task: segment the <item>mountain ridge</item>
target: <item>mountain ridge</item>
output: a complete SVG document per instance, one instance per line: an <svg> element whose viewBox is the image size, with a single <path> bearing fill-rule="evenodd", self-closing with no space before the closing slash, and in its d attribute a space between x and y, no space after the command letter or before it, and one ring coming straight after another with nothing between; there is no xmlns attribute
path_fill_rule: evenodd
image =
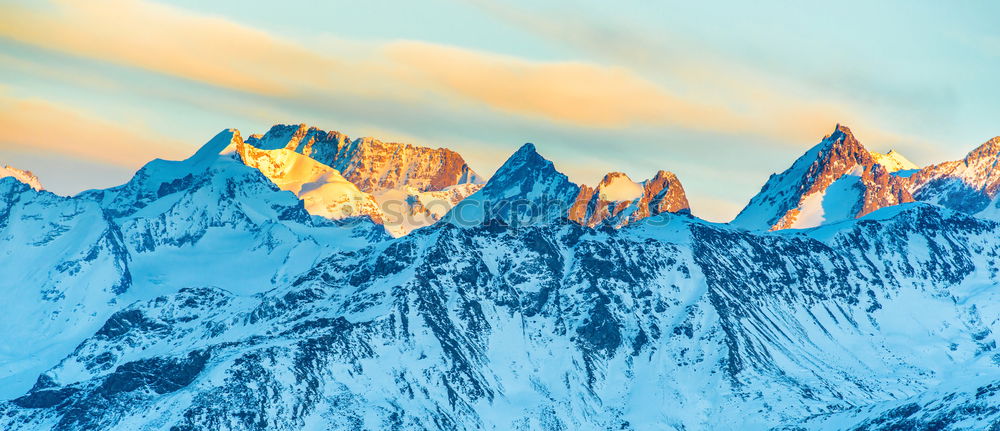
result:
<svg viewBox="0 0 1000 431"><path fill-rule="evenodd" d="M801 229L753 230L691 217L679 181L666 170L641 183L612 171L581 200L584 187L573 183L530 144L520 147L484 186L459 202L437 222L394 239L368 216L332 220L309 213L301 190L328 184L334 169L285 146L267 151L247 145L236 130L225 130L184 161L151 161L124 185L63 198L5 177L0 183L0 285L20 306L0 316L7 331L0 382L8 383L0 411L0 429L262 430L267 429L521 430L612 429L887 430L928 425L949 431L986 429L1000 422L996 400L1000 303L999 221L925 201L887 205L860 192L850 206L864 212ZM794 191L865 185L877 199L908 184L839 127L798 165L813 178L793 177ZM604 207L593 227L573 219L575 207L596 200ZM40 330L32 315L51 316ZM540 201L552 204L537 211L530 205Z"/></svg>

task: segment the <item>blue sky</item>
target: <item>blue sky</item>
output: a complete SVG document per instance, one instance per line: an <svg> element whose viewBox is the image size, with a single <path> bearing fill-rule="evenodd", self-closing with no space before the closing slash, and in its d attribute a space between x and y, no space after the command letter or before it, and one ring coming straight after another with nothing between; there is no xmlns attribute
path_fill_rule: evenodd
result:
<svg viewBox="0 0 1000 431"><path fill-rule="evenodd" d="M687 190L696 216L727 222L773 173L781 171L840 122L847 124L871 150L896 149L919 165L954 159L1000 132L1000 28L994 23L1000 9L997 2L842 1L834 3L773 1L749 2L652 2L437 0L410 2L285 1L256 4L238 1L33 1L1 0L0 12L0 162L35 171L49 190L65 194L123 183L143 162L154 157L182 158L223 128L236 127L246 135L264 131L273 123L306 123L348 134L452 148L463 154L476 171L488 175L523 142L531 142L576 182L594 184L608 171L622 171L641 181L662 168L677 173Z"/></svg>

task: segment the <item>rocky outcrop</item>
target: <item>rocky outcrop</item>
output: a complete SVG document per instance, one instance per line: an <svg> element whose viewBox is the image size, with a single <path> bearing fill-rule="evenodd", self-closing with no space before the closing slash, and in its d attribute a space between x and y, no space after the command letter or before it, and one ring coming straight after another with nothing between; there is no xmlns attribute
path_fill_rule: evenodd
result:
<svg viewBox="0 0 1000 431"><path fill-rule="evenodd" d="M569 218L586 226L608 225L619 228L645 218L667 212L690 214L690 209L685 192L680 182L674 174L660 169L653 178L639 183L633 182L626 174L618 172L610 173L594 188L584 185L580 187L580 192L574 205L569 211Z"/></svg>

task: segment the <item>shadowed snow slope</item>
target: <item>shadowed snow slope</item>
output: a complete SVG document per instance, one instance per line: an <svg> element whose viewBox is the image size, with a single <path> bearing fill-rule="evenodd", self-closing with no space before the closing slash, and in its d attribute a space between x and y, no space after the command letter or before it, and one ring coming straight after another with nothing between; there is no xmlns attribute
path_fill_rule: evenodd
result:
<svg viewBox="0 0 1000 431"><path fill-rule="evenodd" d="M114 308L123 305L113 303L116 296L127 291L132 285L128 256L120 232L96 203L85 199L61 197L45 191L36 191L26 184L9 177L0 179L0 290L3 294L0 329L0 397L13 397L30 387L39 371L49 367L71 352L77 343L100 326Z"/></svg>

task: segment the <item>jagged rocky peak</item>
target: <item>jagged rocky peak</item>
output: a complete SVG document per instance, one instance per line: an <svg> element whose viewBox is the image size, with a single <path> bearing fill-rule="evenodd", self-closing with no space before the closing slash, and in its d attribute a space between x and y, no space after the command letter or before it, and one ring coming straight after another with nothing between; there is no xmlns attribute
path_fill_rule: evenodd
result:
<svg viewBox="0 0 1000 431"><path fill-rule="evenodd" d="M43 188L38 178L30 171L23 170L7 165L2 165L0 168L0 178L11 177L23 183L28 185L36 191L41 191Z"/></svg>
<svg viewBox="0 0 1000 431"><path fill-rule="evenodd" d="M970 152L961 160L951 161L929 166L919 170L910 177L910 190L916 199L944 206L948 208L971 214L983 211L993 198L1000 194L1000 140L1000 135L989 140Z"/></svg>
<svg viewBox="0 0 1000 431"><path fill-rule="evenodd" d="M691 213L683 186L674 174L660 169L653 178L642 182L635 182L625 174L620 172L612 172L606 175L596 187L581 186L577 200L569 214L570 219L591 227L604 224L619 228L639 220L666 212L679 213Z"/></svg>
<svg viewBox="0 0 1000 431"><path fill-rule="evenodd" d="M969 152L964 159L967 163L971 162L996 160L1000 155L1000 136L997 136L990 139L975 149Z"/></svg>
<svg viewBox="0 0 1000 431"><path fill-rule="evenodd" d="M567 217L580 191L580 187L570 181L567 176L556 169L553 163L539 155L533 143L526 143L510 156L507 160L481 189L458 204L446 216L452 224L462 225L477 224L490 221L499 221L506 224L521 225L548 223L554 220Z"/></svg>
<svg viewBox="0 0 1000 431"><path fill-rule="evenodd" d="M458 184L480 184L484 182L467 164L459 154L446 148L431 148L400 143L385 142L369 137L351 140L347 135L334 131L328 131L305 125L279 125L274 126L264 135L253 135L247 142L257 148L267 150L286 149L308 156L317 161L338 170L343 176L364 192L377 195L382 192L409 186L421 191L440 191Z"/></svg>
<svg viewBox="0 0 1000 431"><path fill-rule="evenodd" d="M913 197L907 189L907 179L887 174L891 171L860 143L848 127L838 124L833 132L795 161L791 167L780 174L772 175L759 192L737 216L731 224L740 227L755 230L773 230L789 228L805 228L862 216L881 207L913 201Z"/></svg>
<svg viewBox="0 0 1000 431"><path fill-rule="evenodd" d="M478 195L500 198L520 197L531 198L540 197L563 196L567 190L575 189L576 185L570 182L567 176L556 169L553 163L540 155L533 144L527 143L521 147L506 160L480 191Z"/></svg>
<svg viewBox="0 0 1000 431"><path fill-rule="evenodd" d="M574 184L567 176L557 170L553 163L540 155L533 144L527 143L516 151L498 170L481 190L456 206L450 218L470 223L497 220L510 224L549 223L565 219L590 227L605 225L618 228L645 218L666 212L690 214L689 205L683 188L674 174L660 170L653 178L640 182L633 181L626 173L610 172L595 187Z"/></svg>

